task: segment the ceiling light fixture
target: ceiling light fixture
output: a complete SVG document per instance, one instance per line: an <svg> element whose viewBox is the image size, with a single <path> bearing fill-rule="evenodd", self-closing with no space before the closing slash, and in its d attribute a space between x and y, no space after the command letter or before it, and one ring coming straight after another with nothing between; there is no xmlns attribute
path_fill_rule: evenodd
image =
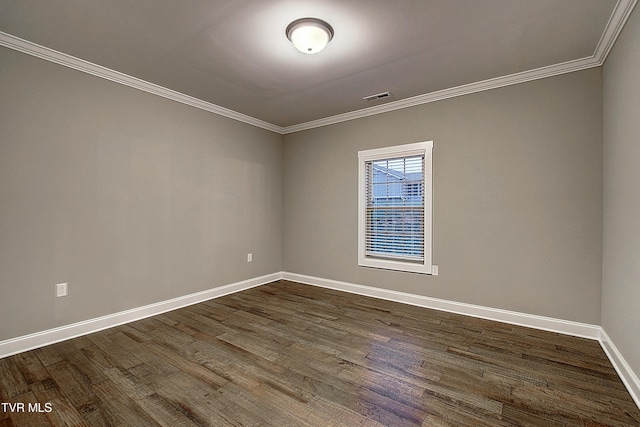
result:
<svg viewBox="0 0 640 427"><path fill-rule="evenodd" d="M322 20L315 18L302 18L294 21L289 24L286 29L286 33L287 37L299 51L308 54L315 54L323 50L328 43L333 37L334 31L330 24Z"/></svg>

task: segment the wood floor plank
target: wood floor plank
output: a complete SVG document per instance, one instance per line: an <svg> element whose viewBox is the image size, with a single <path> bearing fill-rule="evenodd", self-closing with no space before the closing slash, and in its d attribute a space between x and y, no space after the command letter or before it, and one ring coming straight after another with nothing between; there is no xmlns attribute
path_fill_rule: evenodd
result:
<svg viewBox="0 0 640 427"><path fill-rule="evenodd" d="M92 385L101 383L107 379L103 373L103 367L95 365L85 354L90 346L85 346L80 349L76 348L73 344L73 340L54 344L58 352L64 357L63 361L47 367L48 372L53 375L56 371L56 367L63 367L66 373L71 373L74 380L84 389L89 390ZM100 355L105 358L109 358L109 366L117 366L120 361L112 359L107 355L103 353ZM60 375L64 379L68 377L65 375Z"/></svg>
<svg viewBox="0 0 640 427"><path fill-rule="evenodd" d="M108 381L92 386L93 392L100 401L102 412L107 414L111 420L116 420L108 423L108 425L119 424L126 426L147 426L151 427L160 425L141 407L128 397L113 383Z"/></svg>
<svg viewBox="0 0 640 427"><path fill-rule="evenodd" d="M282 280L0 360L0 397L3 402L51 405L51 412L0 412L0 426L155 426L431 426L640 426L640 412L596 341L426 309Z"/></svg>
<svg viewBox="0 0 640 427"><path fill-rule="evenodd" d="M171 403L174 407L178 408L181 413L198 425L239 425L228 417L232 414L222 415L214 394L210 387L191 377L182 373L178 372L169 376L157 379L158 394L165 400Z"/></svg>
<svg viewBox="0 0 640 427"><path fill-rule="evenodd" d="M125 349L112 341L104 330L100 332L97 332L88 336L91 341L110 358L116 361L117 365L126 369L133 367L142 363L138 358L133 355L129 349Z"/></svg>
<svg viewBox="0 0 640 427"><path fill-rule="evenodd" d="M145 411L155 422L164 427L189 427L203 425L191 419L177 408L157 394L153 394L145 397L137 402L141 409Z"/></svg>
<svg viewBox="0 0 640 427"><path fill-rule="evenodd" d="M485 427L504 427L516 425L528 425L530 424L510 423L498 416L487 417L486 415L474 413L474 409L468 408L447 399L443 399L435 395L430 396L425 406L428 412L422 423L423 427L457 427L462 426Z"/></svg>
<svg viewBox="0 0 640 427"><path fill-rule="evenodd" d="M198 378L210 384L214 384L219 387L229 382L211 370L204 366L196 362L184 357L168 348L153 342L150 342L145 345L153 354L173 365L179 370L193 377Z"/></svg>
<svg viewBox="0 0 640 427"><path fill-rule="evenodd" d="M11 423L17 427L41 427L52 426L45 414L44 410L29 410L30 405L35 405L39 403L37 399L32 392L28 392L9 402L15 404L24 404L24 409L12 413L10 417Z"/></svg>
<svg viewBox="0 0 640 427"><path fill-rule="evenodd" d="M7 358L3 359L0 359L0 397L2 398L2 402L8 402L14 398L25 394L29 392L29 385L19 370L14 358Z"/></svg>
<svg viewBox="0 0 640 427"><path fill-rule="evenodd" d="M34 354L38 357L43 366L47 367L60 361L63 360L62 356L57 352L53 346L46 346L34 350Z"/></svg>
<svg viewBox="0 0 640 427"><path fill-rule="evenodd" d="M249 388L245 387L241 384L230 382L220 389L219 392L228 398L233 400L237 405L243 408L247 411L253 411L253 422L249 425L256 425L292 427L310 425L295 417L291 411L281 409L261 393L260 394L259 384Z"/></svg>
<svg viewBox="0 0 640 427"><path fill-rule="evenodd" d="M57 426L59 425L72 427L91 427L80 414L67 400L64 395L61 395L58 390L45 387L45 388L34 392L35 399L40 403L45 410L52 409L48 412L44 413L51 425ZM49 406L44 406L48 404Z"/></svg>

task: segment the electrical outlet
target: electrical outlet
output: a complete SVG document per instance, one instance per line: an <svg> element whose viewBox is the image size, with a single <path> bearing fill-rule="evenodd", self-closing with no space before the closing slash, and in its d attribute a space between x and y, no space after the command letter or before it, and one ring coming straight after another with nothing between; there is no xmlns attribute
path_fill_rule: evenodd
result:
<svg viewBox="0 0 640 427"><path fill-rule="evenodd" d="M56 287L56 297L62 297L67 296L68 292L68 283L60 283L55 285Z"/></svg>
<svg viewBox="0 0 640 427"><path fill-rule="evenodd" d="M252 262L252 253L248 253L247 256L247 262Z"/></svg>

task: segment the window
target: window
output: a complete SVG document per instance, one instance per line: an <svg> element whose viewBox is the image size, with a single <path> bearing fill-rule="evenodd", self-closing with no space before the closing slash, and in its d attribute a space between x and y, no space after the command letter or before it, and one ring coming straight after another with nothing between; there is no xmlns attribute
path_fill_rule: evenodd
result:
<svg viewBox="0 0 640 427"><path fill-rule="evenodd" d="M431 274L432 192L432 155L433 141L424 142L359 152L359 201L358 264L362 266Z"/></svg>

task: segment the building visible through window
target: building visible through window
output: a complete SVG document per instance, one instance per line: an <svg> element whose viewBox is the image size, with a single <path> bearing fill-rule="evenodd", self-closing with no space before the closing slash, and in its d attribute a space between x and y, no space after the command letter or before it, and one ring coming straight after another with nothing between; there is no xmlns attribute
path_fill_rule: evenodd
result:
<svg viewBox="0 0 640 427"><path fill-rule="evenodd" d="M367 232L366 251L369 256L388 257L398 257L423 261L424 233L423 221L424 211L424 202L422 189L424 178L424 156L411 157L368 162L367 167L369 193L367 197Z"/></svg>

